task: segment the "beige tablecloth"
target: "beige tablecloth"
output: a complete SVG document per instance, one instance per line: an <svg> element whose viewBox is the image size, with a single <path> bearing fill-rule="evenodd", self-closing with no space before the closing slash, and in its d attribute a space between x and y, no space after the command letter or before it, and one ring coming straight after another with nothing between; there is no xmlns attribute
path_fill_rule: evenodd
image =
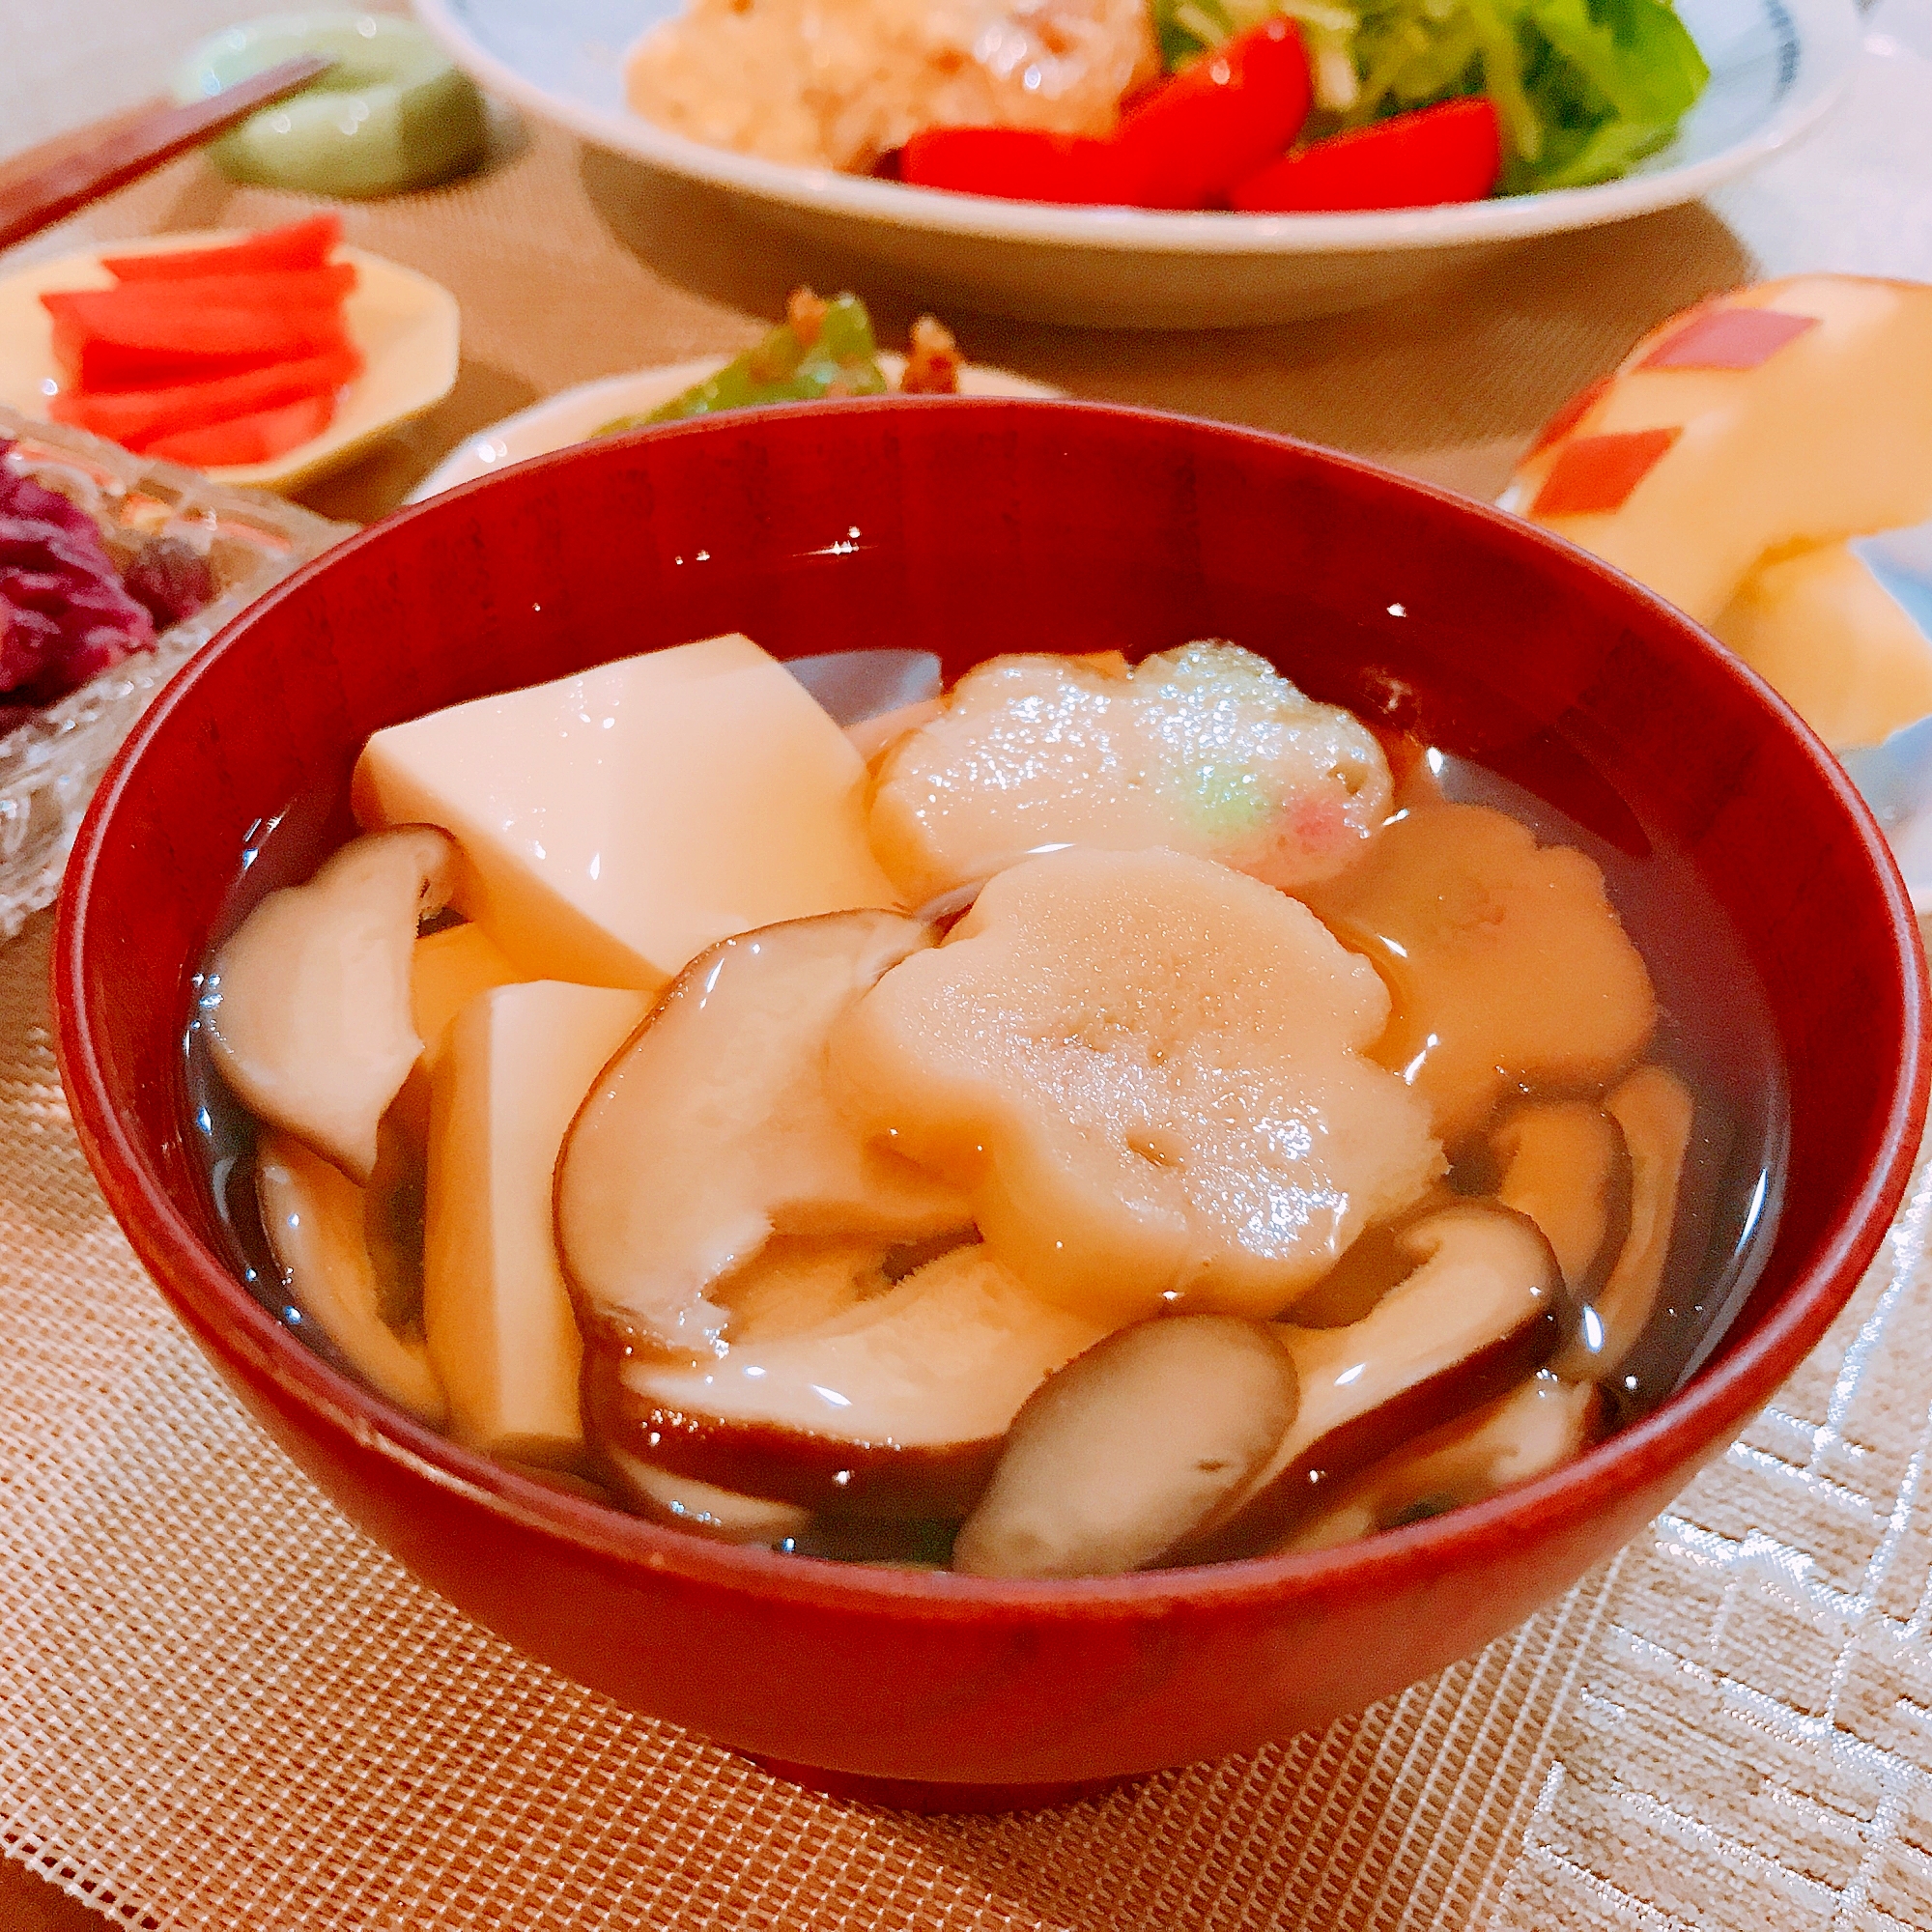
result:
<svg viewBox="0 0 1932 1932"><path fill-rule="evenodd" d="M808 1797L700 1741L614 1710L466 1625L346 1525L244 1421L164 1311L103 1208L72 1141L46 1036L44 918L0 954L0 1847L135 1925L237 1928L823 1928L844 1932L1507 1928L1833 1928L1932 1927L1932 1267L1924 1259L1932 1182L1923 1173L1880 1261L1832 1337L1736 1449L1616 1562L1485 1656L1330 1731L1047 1814L982 1820L915 1820ZM1290 328L1123 338L953 317L972 353L1088 394L1193 410L1326 440L1481 495L1496 489L1535 422L1670 308L1756 271L1826 267L1932 277L1932 0L1886 0L1850 104L1810 145L1704 207L1522 249L1438 302ZM532 128L477 181L349 212L350 239L437 274L463 301L467 355L454 396L393 449L311 498L332 514L376 514L467 432L573 381L744 342L797 280L844 284L845 267L758 230L723 203ZM187 38L237 11L220 0L0 0L0 151L141 95ZM188 160L35 244L285 217L284 198L234 189ZM891 328L917 300L866 280Z"/></svg>

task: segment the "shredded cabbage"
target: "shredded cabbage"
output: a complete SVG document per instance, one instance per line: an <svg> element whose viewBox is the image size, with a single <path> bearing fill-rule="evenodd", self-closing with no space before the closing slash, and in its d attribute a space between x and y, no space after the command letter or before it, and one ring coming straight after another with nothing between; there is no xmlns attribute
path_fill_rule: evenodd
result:
<svg viewBox="0 0 1932 1932"><path fill-rule="evenodd" d="M1300 22L1313 68L1317 114L1307 132L1312 138L1456 98L1487 94L1495 104L1506 147L1503 194L1576 186L1616 178L1666 142L1710 77L1703 57L1667 0L1151 0L1161 52L1170 71L1277 13Z"/></svg>

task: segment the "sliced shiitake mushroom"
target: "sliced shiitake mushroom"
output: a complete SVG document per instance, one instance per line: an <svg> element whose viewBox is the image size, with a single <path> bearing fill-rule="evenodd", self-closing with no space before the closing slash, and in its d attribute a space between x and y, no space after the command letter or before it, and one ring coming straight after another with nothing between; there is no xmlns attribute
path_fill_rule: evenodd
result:
<svg viewBox="0 0 1932 1932"><path fill-rule="evenodd" d="M968 1575L1058 1577L1121 1574L1156 1562L1251 1483L1277 1450L1295 1415L1296 1391L1293 1362L1272 1323L1204 1314L1155 1320L1117 1331L1046 1379L1016 1414L991 1482L954 1542L952 1567Z"/></svg>
<svg viewBox="0 0 1932 1932"><path fill-rule="evenodd" d="M1280 1548L1282 1552L1333 1547L1486 1498L1564 1465L1590 1445L1603 1426L1604 1400L1596 1385L1570 1383L1544 1370L1507 1395L1418 1437L1344 1483L1321 1513L1301 1523Z"/></svg>
<svg viewBox="0 0 1932 1932"><path fill-rule="evenodd" d="M1610 1231L1627 1211L1630 1167L1619 1127L1600 1107L1586 1101L1531 1104L1511 1114L1491 1137L1492 1150L1502 1170L1497 1201L1533 1220L1550 1241L1573 1299L1585 1299L1608 1261Z"/></svg>
<svg viewBox="0 0 1932 1932"><path fill-rule="evenodd" d="M1293 1304L1284 1317L1300 1328L1336 1328L1363 1320L1386 1294L1414 1271L1415 1260L1405 1245L1406 1230L1431 1214L1459 1204L1464 1199L1443 1182L1436 1182L1401 1220L1381 1222L1365 1230L1340 1258L1334 1267Z"/></svg>
<svg viewBox="0 0 1932 1932"><path fill-rule="evenodd" d="M218 952L201 999L201 1018L214 1063L238 1098L260 1119L296 1136L359 1184L368 1180L378 1158L378 1125L423 1050L412 1015L412 962L419 922L446 904L455 883L459 849L445 832L427 826L402 826L357 838L335 853L306 884L269 894Z"/></svg>
<svg viewBox="0 0 1932 1932"><path fill-rule="evenodd" d="M256 1184L263 1227L291 1295L301 1314L376 1390L427 1424L440 1428L448 1414L444 1395L420 1338L399 1334L383 1318L383 1291L366 1243L364 1192L333 1166L292 1136L270 1130L262 1135L256 1152Z"/></svg>
<svg viewBox="0 0 1932 1932"><path fill-rule="evenodd" d="M1323 1497L1325 1486L1374 1461L1412 1436L1492 1399L1540 1366L1555 1349L1562 1334L1563 1281L1549 1243L1527 1217L1491 1205L1471 1203L1442 1209L1403 1231L1402 1243L1418 1265L1361 1321L1343 1327L1315 1329L1279 1325L1296 1370L1300 1403L1295 1420L1266 1467L1223 1514L1177 1550L1174 1560L1203 1561L1256 1552L1280 1541L1294 1521Z"/></svg>
<svg viewBox="0 0 1932 1932"><path fill-rule="evenodd" d="M1638 1068L1613 1090L1605 1102L1605 1111L1620 1128L1629 1151L1631 1173L1629 1232L1602 1288L1583 1311L1578 1330L1556 1364L1559 1373L1573 1379L1605 1379L1614 1374L1637 1340L1656 1307L1672 1243L1680 1192L1695 1114L1694 1101L1684 1082L1666 1068L1653 1065Z"/></svg>
<svg viewBox="0 0 1932 1932"><path fill-rule="evenodd" d="M1647 970L1607 898L1601 870L1585 853L1562 845L1539 846L1530 829L1499 810L1460 803L1416 809L1383 828L1355 866L1331 882L1298 891L1343 942L1372 957L1390 988L1395 1009L1375 1054L1430 1103L1436 1133L1453 1151L1483 1124L1511 1087L1577 1089L1613 1079L1635 1061L1656 1024L1656 1004Z"/></svg>
<svg viewBox="0 0 1932 1932"><path fill-rule="evenodd" d="M713 1288L753 1263L773 1236L873 1239L879 1248L954 1232L973 1220L963 1197L885 1147L872 1145L839 1113L827 1089L826 1035L846 1009L895 964L934 942L932 927L891 911L856 911L784 923L727 939L697 955L596 1080L567 1134L554 1177L557 1249L590 1346L606 1333L617 1343L708 1354L729 1320Z"/></svg>
<svg viewBox="0 0 1932 1932"><path fill-rule="evenodd" d="M749 1265L715 1285L714 1297L728 1311L724 1339L734 1349L822 1327L868 1297L882 1295L925 1264L950 1251L978 1241L971 1224L915 1242L884 1245L878 1237L775 1236Z"/></svg>
<svg viewBox="0 0 1932 1932"><path fill-rule="evenodd" d="M665 1469L641 1458L607 1445L607 1463L629 1501L650 1518L722 1542L776 1547L804 1534L813 1520L810 1512L794 1505L721 1489L685 1474Z"/></svg>
<svg viewBox="0 0 1932 1932"><path fill-rule="evenodd" d="M902 737L928 723L945 709L946 699L935 696L903 705L891 711L846 726L846 736L868 768L873 768Z"/></svg>
<svg viewBox="0 0 1932 1932"><path fill-rule="evenodd" d="M1014 1414L1044 1378L1100 1338L1099 1326L1033 1295L978 1243L940 1256L892 1289L809 1329L750 1340L695 1362L639 1348L624 1357L604 1352L593 1366L592 1422L605 1446L724 1490L789 1502L819 1513L959 1520L984 1488Z"/></svg>
<svg viewBox="0 0 1932 1932"><path fill-rule="evenodd" d="M879 1244L876 1238L815 1239L797 1236L771 1236L751 1264L721 1279L712 1289L712 1298L725 1310L724 1340L731 1349L766 1342L820 1327L855 1307L868 1290L885 1286L878 1268Z"/></svg>
<svg viewBox="0 0 1932 1932"><path fill-rule="evenodd" d="M424 1244L427 1197L428 1078L420 1063L412 1070L379 1124L378 1155L364 1193L364 1238L378 1286L380 1309L389 1326L400 1331L423 1327Z"/></svg>

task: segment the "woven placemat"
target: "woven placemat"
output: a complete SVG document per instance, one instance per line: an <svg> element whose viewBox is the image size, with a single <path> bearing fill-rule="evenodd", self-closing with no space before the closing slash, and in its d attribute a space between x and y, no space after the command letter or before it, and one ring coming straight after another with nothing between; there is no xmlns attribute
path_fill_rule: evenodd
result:
<svg viewBox="0 0 1932 1932"><path fill-rule="evenodd" d="M1058 1811L981 1819L913 1819L810 1796L673 1727L633 1717L534 1664L463 1620L357 1534L243 1417L174 1322L107 1214L73 1140L52 1056L46 1001L48 919L0 953L0 1844L129 1924L170 1928L808 1928L858 1932L1465 1928L1932 1926L1932 1517L1921 1501L1932 1404L1932 1172L1922 1170L1885 1251L1835 1331L1749 1433L1647 1536L1515 1635L1363 1717L1243 1759L1192 1768Z"/></svg>

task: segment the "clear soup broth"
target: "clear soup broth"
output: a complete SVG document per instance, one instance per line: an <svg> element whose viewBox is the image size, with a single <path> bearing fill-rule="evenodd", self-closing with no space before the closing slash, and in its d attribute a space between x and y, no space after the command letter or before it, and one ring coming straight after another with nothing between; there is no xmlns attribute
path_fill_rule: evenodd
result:
<svg viewBox="0 0 1932 1932"><path fill-rule="evenodd" d="M1659 1290L1638 1335L1612 1374L1596 1381L1587 1439L1624 1426L1669 1397L1711 1355L1747 1297L1776 1231L1787 1134L1785 1087L1776 1029L1743 949L1685 855L1633 838L1614 844L1497 773L1466 759L1410 746L1419 783L1452 803L1489 807L1529 828L1540 844L1570 847L1595 863L1613 909L1647 967L1659 1015L1643 1060L1681 1080L1692 1109ZM257 1122L216 1069L200 1013L190 1016L183 1040L186 1106L231 1264L260 1302L324 1355L354 1375L356 1366L304 1310L268 1238L256 1191ZM529 1473L697 1531L820 1557L930 1567L950 1561L961 1512L801 1510L736 1537L702 1483L690 1484L691 1498L651 1501L618 1479L594 1443L590 1453ZM1354 1499L1309 1544L1271 1530L1240 1539L1178 1544L1161 1561L1194 1561L1308 1546L1396 1526L1506 1487L1506 1458L1487 1474L1457 1475L1457 1415L1429 1418L1421 1435L1440 1444L1427 1477L1376 1492L1370 1478L1406 1451L1403 1435L1369 1440L1343 1431L1347 1457L1331 1469L1317 1459L1303 1471L1312 1495ZM210 958L266 891L303 880L355 831L344 795L306 796L253 829ZM418 1334L423 1205L419 1183L405 1179L384 1200L385 1240L405 1259L385 1275L398 1332ZM1351 1288L1348 1264L1281 1318L1303 1328L1341 1331L1374 1308L1387 1282ZM1499 1165L1489 1130L1451 1147L1440 1200L1485 1202L1499 1186ZM1633 1183L1625 1173L1616 1209L1620 1236L1630 1236ZM929 1258L915 1253L887 1267L887 1288ZM596 1344L586 1355L585 1395L594 1400ZM1563 1099L1562 1092L1520 1098Z"/></svg>

